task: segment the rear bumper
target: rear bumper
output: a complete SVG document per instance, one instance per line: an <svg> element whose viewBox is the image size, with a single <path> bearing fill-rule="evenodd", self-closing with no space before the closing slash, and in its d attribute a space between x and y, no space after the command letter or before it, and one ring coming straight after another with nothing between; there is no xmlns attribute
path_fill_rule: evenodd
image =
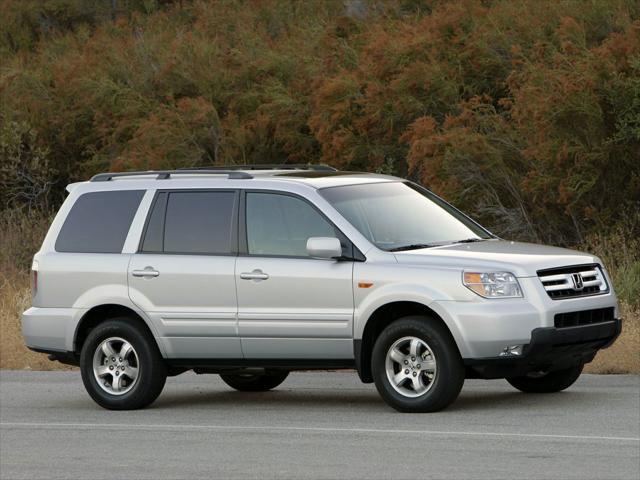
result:
<svg viewBox="0 0 640 480"><path fill-rule="evenodd" d="M56 352L73 351L74 347L73 342L76 328L81 317L86 311L86 309L67 308L48 308L32 307L22 313L22 330L23 336L26 346L35 351L52 352Z"/></svg>
<svg viewBox="0 0 640 480"><path fill-rule="evenodd" d="M549 370L556 370L590 362L595 356L598 350L610 346L621 333L621 319L616 319L611 321L582 326L562 328L549 327L537 328L532 331L530 343L524 346L522 355L505 356L464 360L468 378L502 378L525 375L530 372Z"/></svg>

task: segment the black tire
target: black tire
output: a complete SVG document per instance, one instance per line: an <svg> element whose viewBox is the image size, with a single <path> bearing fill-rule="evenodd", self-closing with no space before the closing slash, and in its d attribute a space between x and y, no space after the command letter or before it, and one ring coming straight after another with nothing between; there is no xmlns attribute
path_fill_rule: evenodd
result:
<svg viewBox="0 0 640 480"><path fill-rule="evenodd" d="M277 387L288 377L289 372L285 370L265 370L265 373L252 373L230 374L220 374L221 379L229 386L239 391L256 392L267 391Z"/></svg>
<svg viewBox="0 0 640 480"><path fill-rule="evenodd" d="M372 354L372 371L377 390L388 405L401 412L433 412L443 409L455 401L463 385L465 377L465 369L460 355L456 345L448 330L437 321L428 317L416 316L408 316L395 321L385 328L376 340ZM386 357L389 350L395 343L405 337L414 337L420 339L428 345L436 359L437 370L429 388L426 392L416 397L408 397L398 392L392 385L387 375L386 366Z"/></svg>
<svg viewBox="0 0 640 480"><path fill-rule="evenodd" d="M108 320L94 328L89 334L82 347L80 359L80 366L83 383L88 393L96 403L104 408L112 410L130 410L142 408L152 403L159 395L164 387L167 375L167 369L153 337L146 331L136 325L132 319L125 317L121 317ZM110 394L99 385L93 370L94 354L102 342L113 337L121 338L130 343L137 355L138 363L138 372L137 377L130 390L122 395Z"/></svg>
<svg viewBox="0 0 640 480"><path fill-rule="evenodd" d="M514 387L519 390L526 393L552 393L561 391L566 389L576 382L582 372L584 365L580 365L560 370L552 371L540 376L523 376L507 378L506 380Z"/></svg>

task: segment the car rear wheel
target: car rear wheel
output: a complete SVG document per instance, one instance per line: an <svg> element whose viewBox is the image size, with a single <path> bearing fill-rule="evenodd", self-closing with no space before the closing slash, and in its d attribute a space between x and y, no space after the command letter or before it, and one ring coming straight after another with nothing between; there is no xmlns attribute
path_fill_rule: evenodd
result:
<svg viewBox="0 0 640 480"><path fill-rule="evenodd" d="M251 391L255 392L262 391L267 391L277 387L288 377L289 372L284 370L271 370L267 369L259 373L252 373L252 372L233 374L220 374L221 379L228 385L233 388L240 391Z"/></svg>
<svg viewBox="0 0 640 480"><path fill-rule="evenodd" d="M106 321L95 328L90 332L82 347L80 361L82 380L87 391L94 401L106 409L125 410L142 408L152 403L160 394L166 381L167 369L152 336L132 323L131 319L123 317Z"/></svg>
<svg viewBox="0 0 640 480"><path fill-rule="evenodd" d="M566 389L576 382L582 372L584 365L580 365L560 370L553 371L543 374L532 374L516 377L511 377L506 379L512 386L521 391L527 393L552 393L561 391Z"/></svg>
<svg viewBox="0 0 640 480"><path fill-rule="evenodd" d="M385 401L396 410L404 412L432 412L440 410L451 404L457 398L464 382L465 373L463 364L456 346L448 331L441 325L429 317L412 316L399 319L385 328L376 341L372 352L372 368L376 388Z"/></svg>

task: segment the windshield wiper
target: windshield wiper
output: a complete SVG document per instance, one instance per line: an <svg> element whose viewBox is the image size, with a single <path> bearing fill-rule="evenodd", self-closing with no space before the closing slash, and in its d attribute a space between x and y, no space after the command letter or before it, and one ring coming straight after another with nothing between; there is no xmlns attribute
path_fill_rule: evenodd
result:
<svg viewBox="0 0 640 480"><path fill-rule="evenodd" d="M391 249L390 249L386 251L392 252L396 252L410 250L425 248L432 248L430 247L441 246L437 244L421 244L417 243L419 244L412 244L395 247Z"/></svg>
<svg viewBox="0 0 640 480"><path fill-rule="evenodd" d="M466 239L451 241L453 242L425 244L420 243L404 245L392 248L386 251L392 252L396 252L410 250L435 247L460 243L468 243L479 242L489 240L482 238L470 238Z"/></svg>
<svg viewBox="0 0 640 480"><path fill-rule="evenodd" d="M488 239L480 238L467 238L469 239L458 240L451 242L452 244L459 243L471 243L485 241Z"/></svg>

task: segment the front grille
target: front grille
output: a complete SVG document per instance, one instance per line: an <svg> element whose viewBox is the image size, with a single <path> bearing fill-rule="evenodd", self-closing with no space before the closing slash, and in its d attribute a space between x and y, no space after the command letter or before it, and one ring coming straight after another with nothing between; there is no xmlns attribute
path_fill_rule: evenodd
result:
<svg viewBox="0 0 640 480"><path fill-rule="evenodd" d="M594 295L603 294L608 292L608 286L600 266L595 264L556 268L541 270L537 272L544 288L551 299L555 300Z"/></svg>
<svg viewBox="0 0 640 480"><path fill-rule="evenodd" d="M554 324L556 328L562 328L587 325L614 320L614 308L612 307L564 313L556 314L554 318Z"/></svg>

